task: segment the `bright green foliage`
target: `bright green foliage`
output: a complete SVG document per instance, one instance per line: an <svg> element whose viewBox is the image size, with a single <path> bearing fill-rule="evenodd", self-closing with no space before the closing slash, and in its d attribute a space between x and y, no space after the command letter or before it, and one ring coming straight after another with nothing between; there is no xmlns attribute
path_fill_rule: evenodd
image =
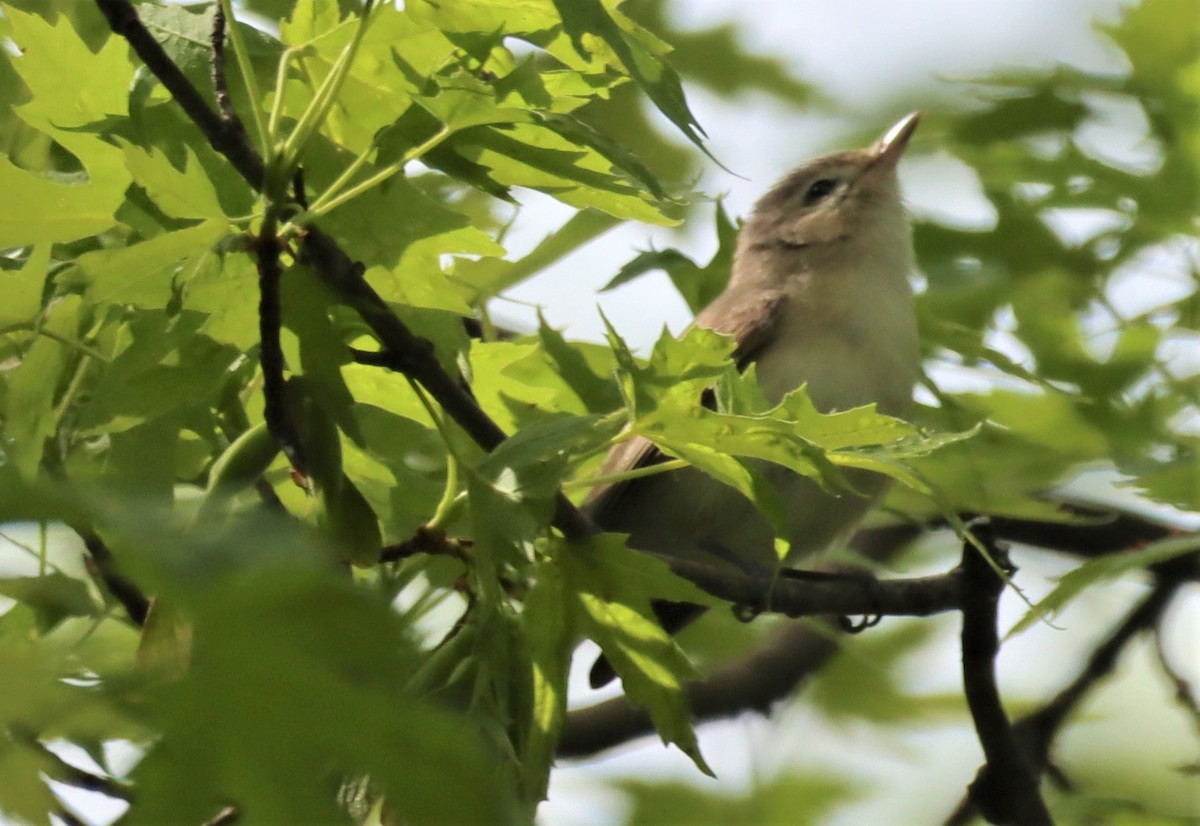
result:
<svg viewBox="0 0 1200 826"><path fill-rule="evenodd" d="M913 151L934 143L972 166L999 218L987 232L921 222L915 238L927 288L919 298L924 347L933 379L948 362L978 380L969 392L947 380L908 423L864 408L823 416L800 389L772 408L731 362L732 341L702 330L662 338L643 360L611 328L607 345L572 342L547 325L511 340L490 330L486 304L626 220L672 225L687 211L686 160L639 108L648 98L688 146L704 148L668 46L613 0L470 0L361 4L347 0L249 0L234 7L280 21L276 34L234 21L245 54L227 44L231 99L269 173L261 196L209 143L88 0L0 0L0 376L0 523L64 524L109 547L122 573L156 601L140 633L68 546L0 548L0 594L16 602L0 622L0 813L43 823L56 804L42 779L64 773L36 743L66 738L104 762L102 742L126 739L145 753L127 779L137 788L129 822L203 822L234 801L248 822L340 821L337 790L358 781L397 823L527 822L545 794L567 708L567 673L578 641L595 640L662 736L707 770L683 695L691 664L652 618L652 599L709 599L607 533L572 545L550 527L562 490L578 501L609 446L637 434L749 496L776 523L781 507L752 460L775 461L845 493L845 468L868 468L897 478L889 506L918 519L945 510L1053 516L1037 494L1087 467L1111 468L1147 499L1199 510L1196 378L1167 357L1197 339L1197 266L1172 257L1176 245L1195 242L1194 208L1200 193L1200 55L1186 0L1146 0L1110 31L1131 62L1126 75L1097 77L1070 69L989 79L990 101L965 116L929 113ZM401 373L355 360L381 347L353 306L296 253L308 228L320 227L360 264L367 281L510 436L489 455ZM839 779L799 776L777 780L745 800L714 801L631 785L635 823L686 820L821 822L855 792ZM282 227L282 333L289 413L305 457L307 479L294 478L264 421L255 238L265 224ZM912 630L882 639L875 670L844 692L837 671L814 694L827 716L893 723L910 714L943 715L953 702L900 692L878 661L897 662L924 637ZM799 103L810 91L769 59L737 56L733 32L720 28L680 35L679 66L721 95L753 88ZM727 279L737 224L718 203L713 221L717 252L703 265L673 247L643 253L613 272L612 286L663 268L693 310L719 294ZM212 106L209 37L216 4L136 6L145 25ZM1137 168L1102 157L1076 138L1106 100L1137 107L1155 160ZM503 219L524 189L540 190L579 211L522 258L505 252ZM1079 569L1029 617L1060 608L1087 587L1188 550L1173 541ZM1125 313L1116 288L1149 269L1168 270L1178 285L1155 306ZM1112 226L1078 244L1065 242L1051 224L1060 210L1107 209ZM444 552L378 562L423 527L450 538ZM1029 357L1001 353L998 332L1012 335ZM302 168L306 205L284 204ZM463 318L483 317L484 338L469 339ZM7 554L36 565L12 575ZM664 27L657 5L640 13Z"/></svg>
<svg viewBox="0 0 1200 826"><path fill-rule="evenodd" d="M633 811L628 822L633 826L652 826L666 822L719 823L740 826L757 826L761 824L795 824L799 826L813 826L826 822L838 806L857 796L855 787L845 779L821 774L798 774L778 778L758 786L753 794L736 797L699 793L693 788L680 783L652 784L628 781L621 786L631 797Z"/></svg>

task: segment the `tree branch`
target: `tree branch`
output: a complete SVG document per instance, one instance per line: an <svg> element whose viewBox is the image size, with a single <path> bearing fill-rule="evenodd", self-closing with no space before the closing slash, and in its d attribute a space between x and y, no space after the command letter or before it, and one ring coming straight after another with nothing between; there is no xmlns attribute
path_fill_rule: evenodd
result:
<svg viewBox="0 0 1200 826"><path fill-rule="evenodd" d="M244 131L233 105L228 87L225 54L225 46L226 20L224 8L218 1L215 6L211 37L211 74L215 97L224 120L229 127Z"/></svg>
<svg viewBox="0 0 1200 826"><path fill-rule="evenodd" d="M696 723L733 716L754 708L766 714L772 704L794 694L807 677L821 668L839 649L839 628L825 619L812 623L786 623L758 644L753 651L718 668L702 680L688 683L684 689ZM560 757L586 757L654 732L648 716L621 697L570 712L557 750ZM921 525L899 524L860 532L850 543L862 556L878 561L891 557L924 532Z"/></svg>
<svg viewBox="0 0 1200 826"><path fill-rule="evenodd" d="M1061 692L1039 709L1018 721L1013 728L1030 764L1040 773L1049 767L1049 754L1052 743L1066 721L1097 683L1111 674L1120 655L1129 643L1141 633L1154 627L1178 590L1191 577L1174 575L1177 570L1189 574L1195 562L1185 557L1173 560L1152 590L1111 634L1095 648L1083 669ZM963 826L970 822L975 812L975 801L969 796L960 801L954 812L944 822L946 826Z"/></svg>
<svg viewBox="0 0 1200 826"><path fill-rule="evenodd" d="M999 651L998 604L1005 583L982 553L969 542L964 542L961 569L963 574L962 627L961 638L964 688L967 702L987 761L968 790L970 799L990 823L1023 826L1049 826L1052 821L1040 794L1038 775L1031 767L1019 747L1001 701L995 674L995 659ZM986 522L975 522L972 532L986 547L993 560L1010 571L1006 553L995 541Z"/></svg>
<svg viewBox="0 0 1200 826"><path fill-rule="evenodd" d="M666 557L661 557L677 575L695 584L707 593L738 606L747 606L758 612L778 613L790 617L831 615L927 616L958 609L961 602L961 572L957 569L941 575L879 580L868 574L813 571L799 571L797 576L781 576L767 581L731 568Z"/></svg>
<svg viewBox="0 0 1200 826"><path fill-rule="evenodd" d="M269 431L296 473L307 481L309 471L305 459L304 447L301 443L287 402L284 375L285 362L280 340L282 322L280 298L281 269L279 240L276 235L275 212L268 209L255 248L260 293L259 312L260 362L263 374L264 417Z"/></svg>
<svg viewBox="0 0 1200 826"><path fill-rule="evenodd" d="M766 712L771 704L795 693L806 678L822 666L838 650L837 633L827 625L818 631L809 623L790 623L778 628L751 653L727 663L702 680L684 686L696 723L707 722L755 709ZM995 534L1006 539L1020 536L1024 541L1053 550L1052 541L1062 542L1064 552L1089 558L1125 548L1169 535L1171 527L1137 514L1113 511L1103 524L1119 525L1123 545L1115 546L1104 538L1096 523L1051 523L1012 519L995 520ZM562 757L587 757L655 732L647 716L622 697L570 712L557 754ZM888 559L930 528L908 522L860 531L850 544L862 556L879 561ZM829 605L845 612L871 611L869 586L846 579L828 589ZM923 597L903 594L903 589L921 583L920 579L880 582L889 609L904 609L896 600L902 600L912 608L909 615L924 615L917 610ZM811 595L826 600L824 584L799 580L783 586L772 597L777 608ZM742 576L745 581L722 582L727 578L723 569L713 593L736 602L754 594L741 589L760 581ZM1200 554L1172 560L1174 577L1194 578ZM961 582L947 574L929 579L948 591L936 600L940 605L952 590L961 588ZM1100 509L1070 504L1073 512L1100 517ZM1015 726L1023 742L1027 720ZM687 577L687 565L679 564L677 572ZM712 572L705 572L695 580L702 584Z"/></svg>
<svg viewBox="0 0 1200 826"><path fill-rule="evenodd" d="M714 671L703 680L687 683L685 691L695 722L727 718L753 709L766 714L774 702L793 694L804 679L816 671L839 649L837 627L823 620L820 632L807 623L790 623L768 637L750 654ZM587 757L655 731L646 712L633 707L623 696L570 713L556 752L561 757Z"/></svg>
<svg viewBox="0 0 1200 826"><path fill-rule="evenodd" d="M245 135L211 109L206 100L145 27L130 0L94 0L115 34L126 39L139 57L164 86L213 147L224 156L255 190L261 191L264 183L265 169L262 158L246 139Z"/></svg>
<svg viewBox="0 0 1200 826"><path fill-rule="evenodd" d="M90 573L98 577L115 599L124 607L132 622L139 627L144 625L150 606L150 600L133 582L120 573L116 561L105 543L94 531L73 525L71 526L83 541L87 552L87 567Z"/></svg>

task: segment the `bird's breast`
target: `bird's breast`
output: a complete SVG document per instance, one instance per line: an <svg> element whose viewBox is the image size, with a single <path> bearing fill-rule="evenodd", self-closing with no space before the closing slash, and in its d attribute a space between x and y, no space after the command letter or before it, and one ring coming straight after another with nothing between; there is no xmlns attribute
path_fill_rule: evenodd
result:
<svg viewBox="0 0 1200 826"><path fill-rule="evenodd" d="M817 409L830 413L876 402L882 412L901 416L908 408L918 365L917 328L911 293L906 282L902 286L885 289L843 291L837 302L816 302L794 301L782 320L775 338L755 362L759 383L767 399L776 404L785 395L803 384Z"/></svg>

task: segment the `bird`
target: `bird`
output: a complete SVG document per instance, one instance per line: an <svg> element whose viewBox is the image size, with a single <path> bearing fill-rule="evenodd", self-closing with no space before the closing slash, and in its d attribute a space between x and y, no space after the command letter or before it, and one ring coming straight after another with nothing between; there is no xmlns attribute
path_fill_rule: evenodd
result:
<svg viewBox="0 0 1200 826"><path fill-rule="evenodd" d="M823 155L789 172L757 202L739 232L727 288L697 315L692 324L733 338L735 363L743 372L752 364L762 393L773 404L803 385L817 410L830 413L873 403L881 413L903 417L909 410L920 361L916 315L910 277L915 267L911 223L903 204L897 168L921 117L916 111L899 120L869 147ZM776 489L785 514L788 553L782 561L775 550L775 529L747 497L697 469L687 467L594 487L583 502L583 511L604 531L628 534L628 547L665 556L714 563L734 563L743 570L770 572L793 566L846 539L888 485L884 475L851 468L846 475L855 492L832 493L811 479L777 465L755 460L755 466ZM600 477L654 465L667 459L648 439L635 436L612 447L599 472ZM674 634L703 611L697 606L658 602L654 610L666 630ZM591 669L590 684L598 688L617 676L602 656Z"/></svg>

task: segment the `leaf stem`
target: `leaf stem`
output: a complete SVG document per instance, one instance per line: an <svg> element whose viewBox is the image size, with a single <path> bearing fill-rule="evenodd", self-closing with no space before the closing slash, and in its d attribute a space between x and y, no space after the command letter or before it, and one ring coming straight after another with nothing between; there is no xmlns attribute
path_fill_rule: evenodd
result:
<svg viewBox="0 0 1200 826"><path fill-rule="evenodd" d="M689 466L688 462L682 459L674 459L648 466L626 471L598 476L583 480L570 481L563 483L562 488L566 490L585 488L637 479L684 468Z"/></svg>
<svg viewBox="0 0 1200 826"><path fill-rule="evenodd" d="M351 66L373 17L373 0L367 0L352 40L343 49L280 150L283 177L289 177L310 140L323 124L349 74Z"/></svg>
<svg viewBox="0 0 1200 826"><path fill-rule="evenodd" d="M258 137L264 152L268 150L268 134L261 109L262 98L252 64L243 39L239 31L232 6L232 0L219 0L227 22L226 30L236 58L250 101L250 108Z"/></svg>
<svg viewBox="0 0 1200 826"><path fill-rule="evenodd" d="M366 159L371 149L366 150L347 169L312 205L309 209L294 218L290 223L297 226L305 226L346 202L376 186L402 170L408 163L424 154L448 137L451 130L445 126L427 140L405 152L402 157L359 183L337 194L338 189L344 186L346 182L366 164Z"/></svg>
<svg viewBox="0 0 1200 826"><path fill-rule="evenodd" d="M26 331L49 338L74 349L84 355L106 364L110 362L109 358L99 351L88 345L56 332L52 330L43 328L33 323L21 322L0 328L0 335L20 331Z"/></svg>
<svg viewBox="0 0 1200 826"><path fill-rule="evenodd" d="M442 528L450 519L453 513L453 509L458 499L458 489L460 461L454 450L444 418L438 412L420 384L408 378L411 388L430 417L439 433L447 449L447 479L442 495L433 515L424 526L428 528Z"/></svg>
<svg viewBox="0 0 1200 826"><path fill-rule="evenodd" d="M266 136L268 143L264 148L264 156L271 155L278 137L279 122L282 116L284 89L286 84L288 67L293 59L308 47L304 46L294 46L286 49L281 56L278 65L272 105L267 126Z"/></svg>

